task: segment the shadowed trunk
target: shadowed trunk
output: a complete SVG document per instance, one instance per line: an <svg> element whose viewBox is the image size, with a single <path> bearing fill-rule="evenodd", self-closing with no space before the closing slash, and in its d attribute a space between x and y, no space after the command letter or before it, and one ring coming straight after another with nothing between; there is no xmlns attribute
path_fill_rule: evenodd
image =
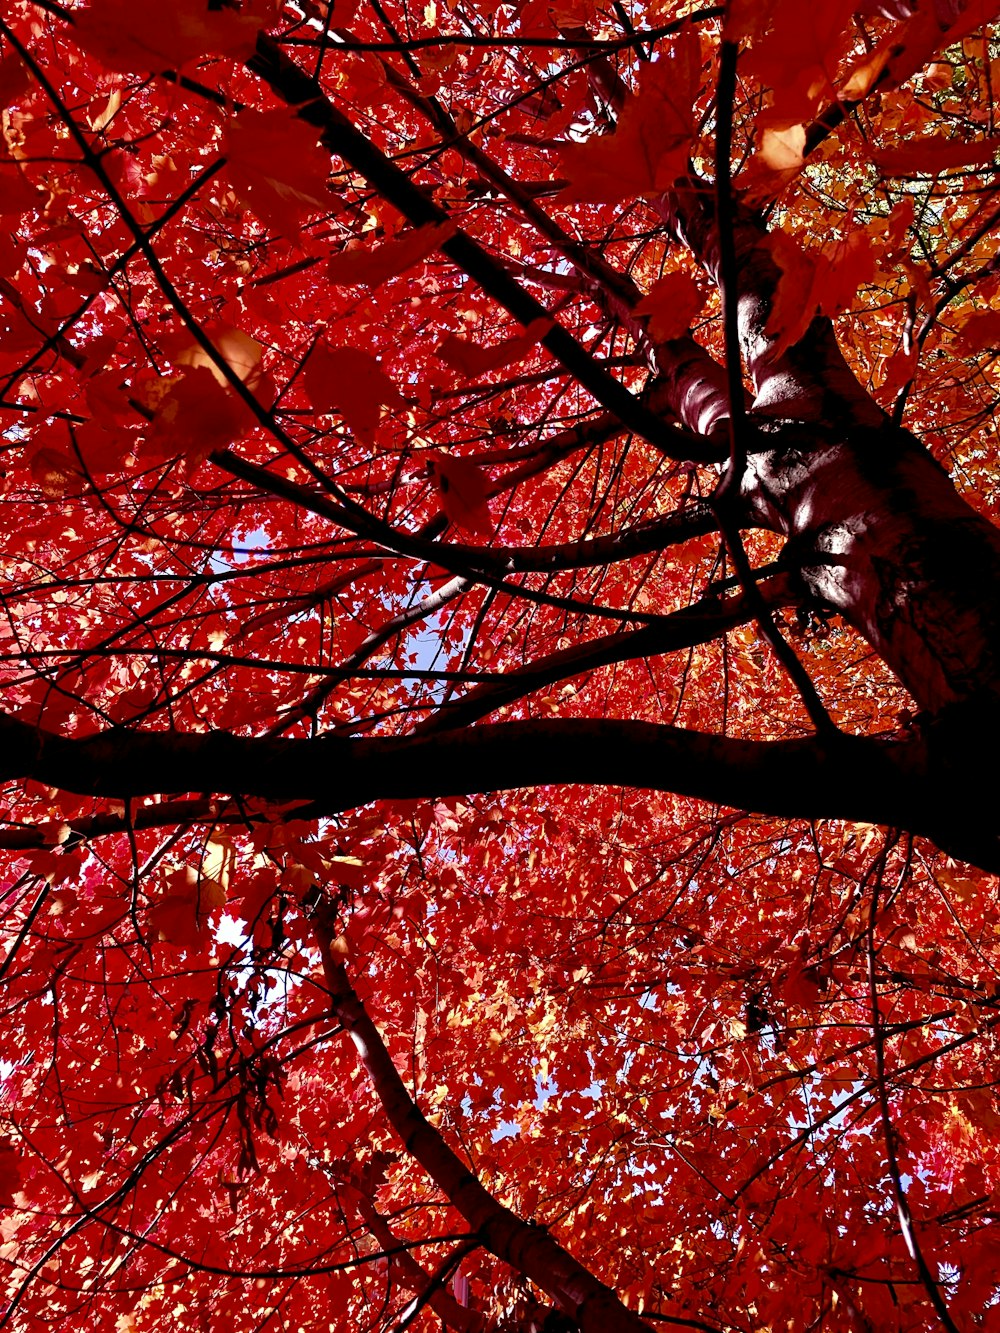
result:
<svg viewBox="0 0 1000 1333"><path fill-rule="evenodd" d="M775 358L775 338L765 331L780 273L763 242L764 226L747 209L739 209L734 230L740 279L739 332L745 363L755 390L745 472L740 483L740 523L780 532L788 538L786 554L810 598L839 612L894 671L922 710L934 716L957 705L976 704L977 728L996 710L1000 685L1000 533L961 498L947 474L912 435L895 427L855 379L839 351L830 321L816 318L800 342ZM712 193L692 186L669 196L666 211L676 233L718 283L720 262Z"/></svg>

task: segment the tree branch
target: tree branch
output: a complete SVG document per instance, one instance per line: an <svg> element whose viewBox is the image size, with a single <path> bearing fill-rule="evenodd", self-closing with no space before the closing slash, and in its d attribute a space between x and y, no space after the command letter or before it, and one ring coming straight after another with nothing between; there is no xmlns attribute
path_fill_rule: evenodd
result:
<svg viewBox="0 0 1000 1333"><path fill-rule="evenodd" d="M748 608L745 598L732 598L725 602L711 597L666 617L660 624L639 630L615 633L574 645L510 671L500 680L491 679L474 686L461 698L445 705L429 719L414 729L415 735L426 735L467 725L528 694L606 665L678 651L705 643L754 618L756 611ZM768 599L770 606L793 600L788 593L787 580L775 581Z"/></svg>
<svg viewBox="0 0 1000 1333"><path fill-rule="evenodd" d="M309 739L244 738L227 733L139 732L116 728L84 738L68 739L0 714L0 780L30 778L78 793L122 799L163 793L222 792L277 801L312 802L298 813L301 818L355 808L378 799L441 797L563 783L602 784L668 792L761 813L803 819L836 818L886 824L930 837L953 852L988 869L1000 868L1000 849L990 791L959 753L955 762L936 766L929 744L842 736L821 740L746 741L644 722L568 719L503 723L425 737L351 739L330 735Z"/></svg>
<svg viewBox="0 0 1000 1333"><path fill-rule="evenodd" d="M299 108L299 117L320 130L323 144L367 179L372 186L416 226L448 221L448 214L362 134L324 95L319 84L287 56L273 39L262 33L248 66L288 105ZM555 324L540 341L599 403L619 417L622 425L644 438L669 457L682 461L711 461L719 456L715 447L695 435L666 424L608 372L564 329ZM548 311L517 283L497 261L467 235L459 231L442 244L441 250L524 325L550 317Z"/></svg>
<svg viewBox="0 0 1000 1333"><path fill-rule="evenodd" d="M488 1249L541 1289L575 1322L582 1333L649 1333L649 1325L621 1303L616 1294L570 1256L544 1228L527 1223L498 1202L450 1147L422 1113L405 1086L378 1031L350 983L344 965L335 959L331 949L335 928L331 912L322 905L316 909L314 925L330 996L331 1011L354 1041L359 1056L388 1119L410 1155L415 1158Z"/></svg>

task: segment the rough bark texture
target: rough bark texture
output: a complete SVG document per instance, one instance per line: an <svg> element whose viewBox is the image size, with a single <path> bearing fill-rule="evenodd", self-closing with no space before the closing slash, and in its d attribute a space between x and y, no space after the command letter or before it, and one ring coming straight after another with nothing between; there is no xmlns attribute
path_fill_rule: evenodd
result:
<svg viewBox="0 0 1000 1333"><path fill-rule="evenodd" d="M747 443L747 465L739 487L742 522L782 533L788 538L787 556L811 598L836 610L865 637L928 714L975 701L992 714L1000 701L1000 533L964 501L945 472L913 436L894 427L849 372L829 322L817 317L797 346L774 358L774 339L765 331L779 272L763 242L763 224L746 210L740 210L734 227L740 280L739 331L745 363L756 390L751 418L759 429ZM676 233L718 282L719 254L711 194L692 186L671 197L669 211Z"/></svg>

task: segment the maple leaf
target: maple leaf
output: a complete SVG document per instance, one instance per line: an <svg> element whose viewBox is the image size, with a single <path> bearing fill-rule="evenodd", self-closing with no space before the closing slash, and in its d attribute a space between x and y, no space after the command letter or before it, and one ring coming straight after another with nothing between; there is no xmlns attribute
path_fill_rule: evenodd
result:
<svg viewBox="0 0 1000 1333"><path fill-rule="evenodd" d="M562 193L566 200L616 201L635 196L650 197L663 192L686 172L689 153L694 140L695 127L692 109L701 71L697 36L689 31L676 39L669 51L656 61L643 66L635 92L626 99L615 132L566 149L562 155L562 166L571 183Z"/></svg>
<svg viewBox="0 0 1000 1333"><path fill-rule="evenodd" d="M513 337L491 347L484 347L472 340L449 334L436 349L435 354L442 361L458 370L471 379L477 378L517 361L524 359L553 326L553 321L541 317L526 327L524 334Z"/></svg>
<svg viewBox="0 0 1000 1333"><path fill-rule="evenodd" d="M18 102L33 86L32 76L18 52L12 52L0 60L0 103L9 107Z"/></svg>
<svg viewBox="0 0 1000 1333"><path fill-rule="evenodd" d="M142 417L124 389L121 374L113 371L94 374L88 378L84 392L87 405L96 420L109 431L141 421Z"/></svg>
<svg viewBox="0 0 1000 1333"><path fill-rule="evenodd" d="M197 462L252 429L255 420L251 408L234 393L222 368L205 348L193 341L187 329L163 340L165 351L181 373L142 384L139 395L153 412L152 426L146 433L145 450L148 456L165 458L181 456ZM260 366L262 354L261 345L237 328L224 324L207 325L203 333L220 357L265 407L271 405L272 385ZM99 377L88 386L87 400L99 421L110 429L129 420L131 405L114 387L113 377Z"/></svg>
<svg viewBox="0 0 1000 1333"><path fill-rule="evenodd" d="M204 55L226 55L241 61L253 53L258 33L274 16L262 7L261 12L237 14L228 9L211 10L200 0L174 0L165 6L147 6L127 0L91 0L91 5L75 14L75 35L80 44L109 69L125 73L140 73L179 68Z"/></svg>
<svg viewBox="0 0 1000 1333"><path fill-rule="evenodd" d="M186 866L167 873L163 879L168 891L154 901L148 912L150 926L159 941L185 949L197 948L203 942L207 923L211 913L224 905L226 900L226 889L216 880L190 866Z"/></svg>
<svg viewBox="0 0 1000 1333"><path fill-rule="evenodd" d="M21 1190L23 1181L20 1155L14 1145L8 1142L2 1142L0 1146L0 1207L8 1207L13 1201L15 1195Z"/></svg>
<svg viewBox="0 0 1000 1333"><path fill-rule="evenodd" d="M870 242L864 232L855 230L847 233L843 239L830 242L808 254L782 233L772 234L764 243L781 272L766 329L767 334L775 339L770 354L774 360L801 338L817 314L832 316L849 309L860 286L871 279L874 273L874 262Z"/></svg>
<svg viewBox="0 0 1000 1333"><path fill-rule="evenodd" d="M304 383L311 400L320 411L335 412L343 416L349 428L364 443L371 443L385 407L400 407L404 401L396 387L373 356L356 348L344 346L332 346L320 341L310 353L304 370Z"/></svg>
<svg viewBox="0 0 1000 1333"><path fill-rule="evenodd" d="M259 368L262 356L261 345L243 331L231 325L218 324L205 326L203 333L221 358L248 388L253 390L259 387L261 379ZM179 348L170 355L174 365L194 368L203 367L209 370L219 384L225 386L228 382L227 377L210 354L198 343L189 341L190 336L186 330L178 336Z"/></svg>
<svg viewBox="0 0 1000 1333"><path fill-rule="evenodd" d="M635 308L635 314L648 316L650 336L656 341L663 342L680 337L687 333L693 320L705 303L705 295L691 277L684 273L671 273L658 280Z"/></svg>
<svg viewBox="0 0 1000 1333"><path fill-rule="evenodd" d="M819 0L805 7L794 0L777 0L774 4L749 7L757 12L752 19L744 17L740 23L744 30L756 30L753 43L741 62L743 70L770 90L769 106L761 119L769 127L780 130L809 121L835 94L837 72L847 44L847 27L854 9L851 0Z"/></svg>
<svg viewBox="0 0 1000 1333"><path fill-rule="evenodd" d="M886 68L891 85L897 85L930 62L933 56L993 21L996 16L996 0L942 0L933 3L915 5L901 32L893 33L886 41L892 43Z"/></svg>
<svg viewBox="0 0 1000 1333"><path fill-rule="evenodd" d="M986 165L993 162L1000 148L1000 139L990 139L970 143L933 135L924 137L896 149L874 153L875 163L883 175L934 175L954 168Z"/></svg>
<svg viewBox="0 0 1000 1333"><path fill-rule="evenodd" d="M450 521L465 531L488 538L492 537L495 529L489 510L489 492L487 478L477 465L466 459L436 451L427 456L427 469L439 496L442 508Z"/></svg>
<svg viewBox="0 0 1000 1333"><path fill-rule="evenodd" d="M453 223L427 225L373 247L361 244L343 250L328 261L327 273L333 283L376 287L416 265L429 256L457 231L457 225Z"/></svg>
<svg viewBox="0 0 1000 1333"><path fill-rule="evenodd" d="M751 161L739 175L738 184L747 202L757 204L772 200L793 180L797 177L805 165L806 127L800 123L781 129L766 127L762 131L758 148Z"/></svg>
<svg viewBox="0 0 1000 1333"><path fill-rule="evenodd" d="M222 147L227 163L227 176L237 196L278 234L291 234L305 215L329 208L332 199L326 184L330 173L329 154L317 144L317 132L293 113L279 108L271 111L244 110L228 122Z"/></svg>
<svg viewBox="0 0 1000 1333"><path fill-rule="evenodd" d="M1000 311L984 311L970 314L963 322L956 335L955 342L962 355L973 355L986 349L995 349L1000 342Z"/></svg>
<svg viewBox="0 0 1000 1333"><path fill-rule="evenodd" d="M45 446L33 453L30 464L30 472L43 494L51 498L56 498L70 494L78 493L84 483L84 476L78 460L65 450Z"/></svg>
<svg viewBox="0 0 1000 1333"><path fill-rule="evenodd" d="M16 163L0 160L0 216L15 214L21 214L44 205L46 201L46 195L29 182L20 166Z"/></svg>
<svg viewBox="0 0 1000 1333"><path fill-rule="evenodd" d="M220 385L213 368L202 365L187 369L158 383L155 394L146 393L146 405L154 409L152 424L146 434L146 452L153 458L171 458L181 456L197 462L213 451L225 447L253 426L253 419L247 406L228 388Z"/></svg>

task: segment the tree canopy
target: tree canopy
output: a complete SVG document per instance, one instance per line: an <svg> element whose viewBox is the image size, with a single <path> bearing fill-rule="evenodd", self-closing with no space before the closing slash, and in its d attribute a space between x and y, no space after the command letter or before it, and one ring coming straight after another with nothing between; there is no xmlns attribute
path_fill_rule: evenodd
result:
<svg viewBox="0 0 1000 1333"><path fill-rule="evenodd" d="M737 0L699 8L676 0L198 0L10 0L0 7L0 428L2 435L0 954L0 1329L229 1332L448 1329L469 1333L998 1330L1000 928L995 764L1000 732L1000 354L1000 46L989 0Z"/></svg>

